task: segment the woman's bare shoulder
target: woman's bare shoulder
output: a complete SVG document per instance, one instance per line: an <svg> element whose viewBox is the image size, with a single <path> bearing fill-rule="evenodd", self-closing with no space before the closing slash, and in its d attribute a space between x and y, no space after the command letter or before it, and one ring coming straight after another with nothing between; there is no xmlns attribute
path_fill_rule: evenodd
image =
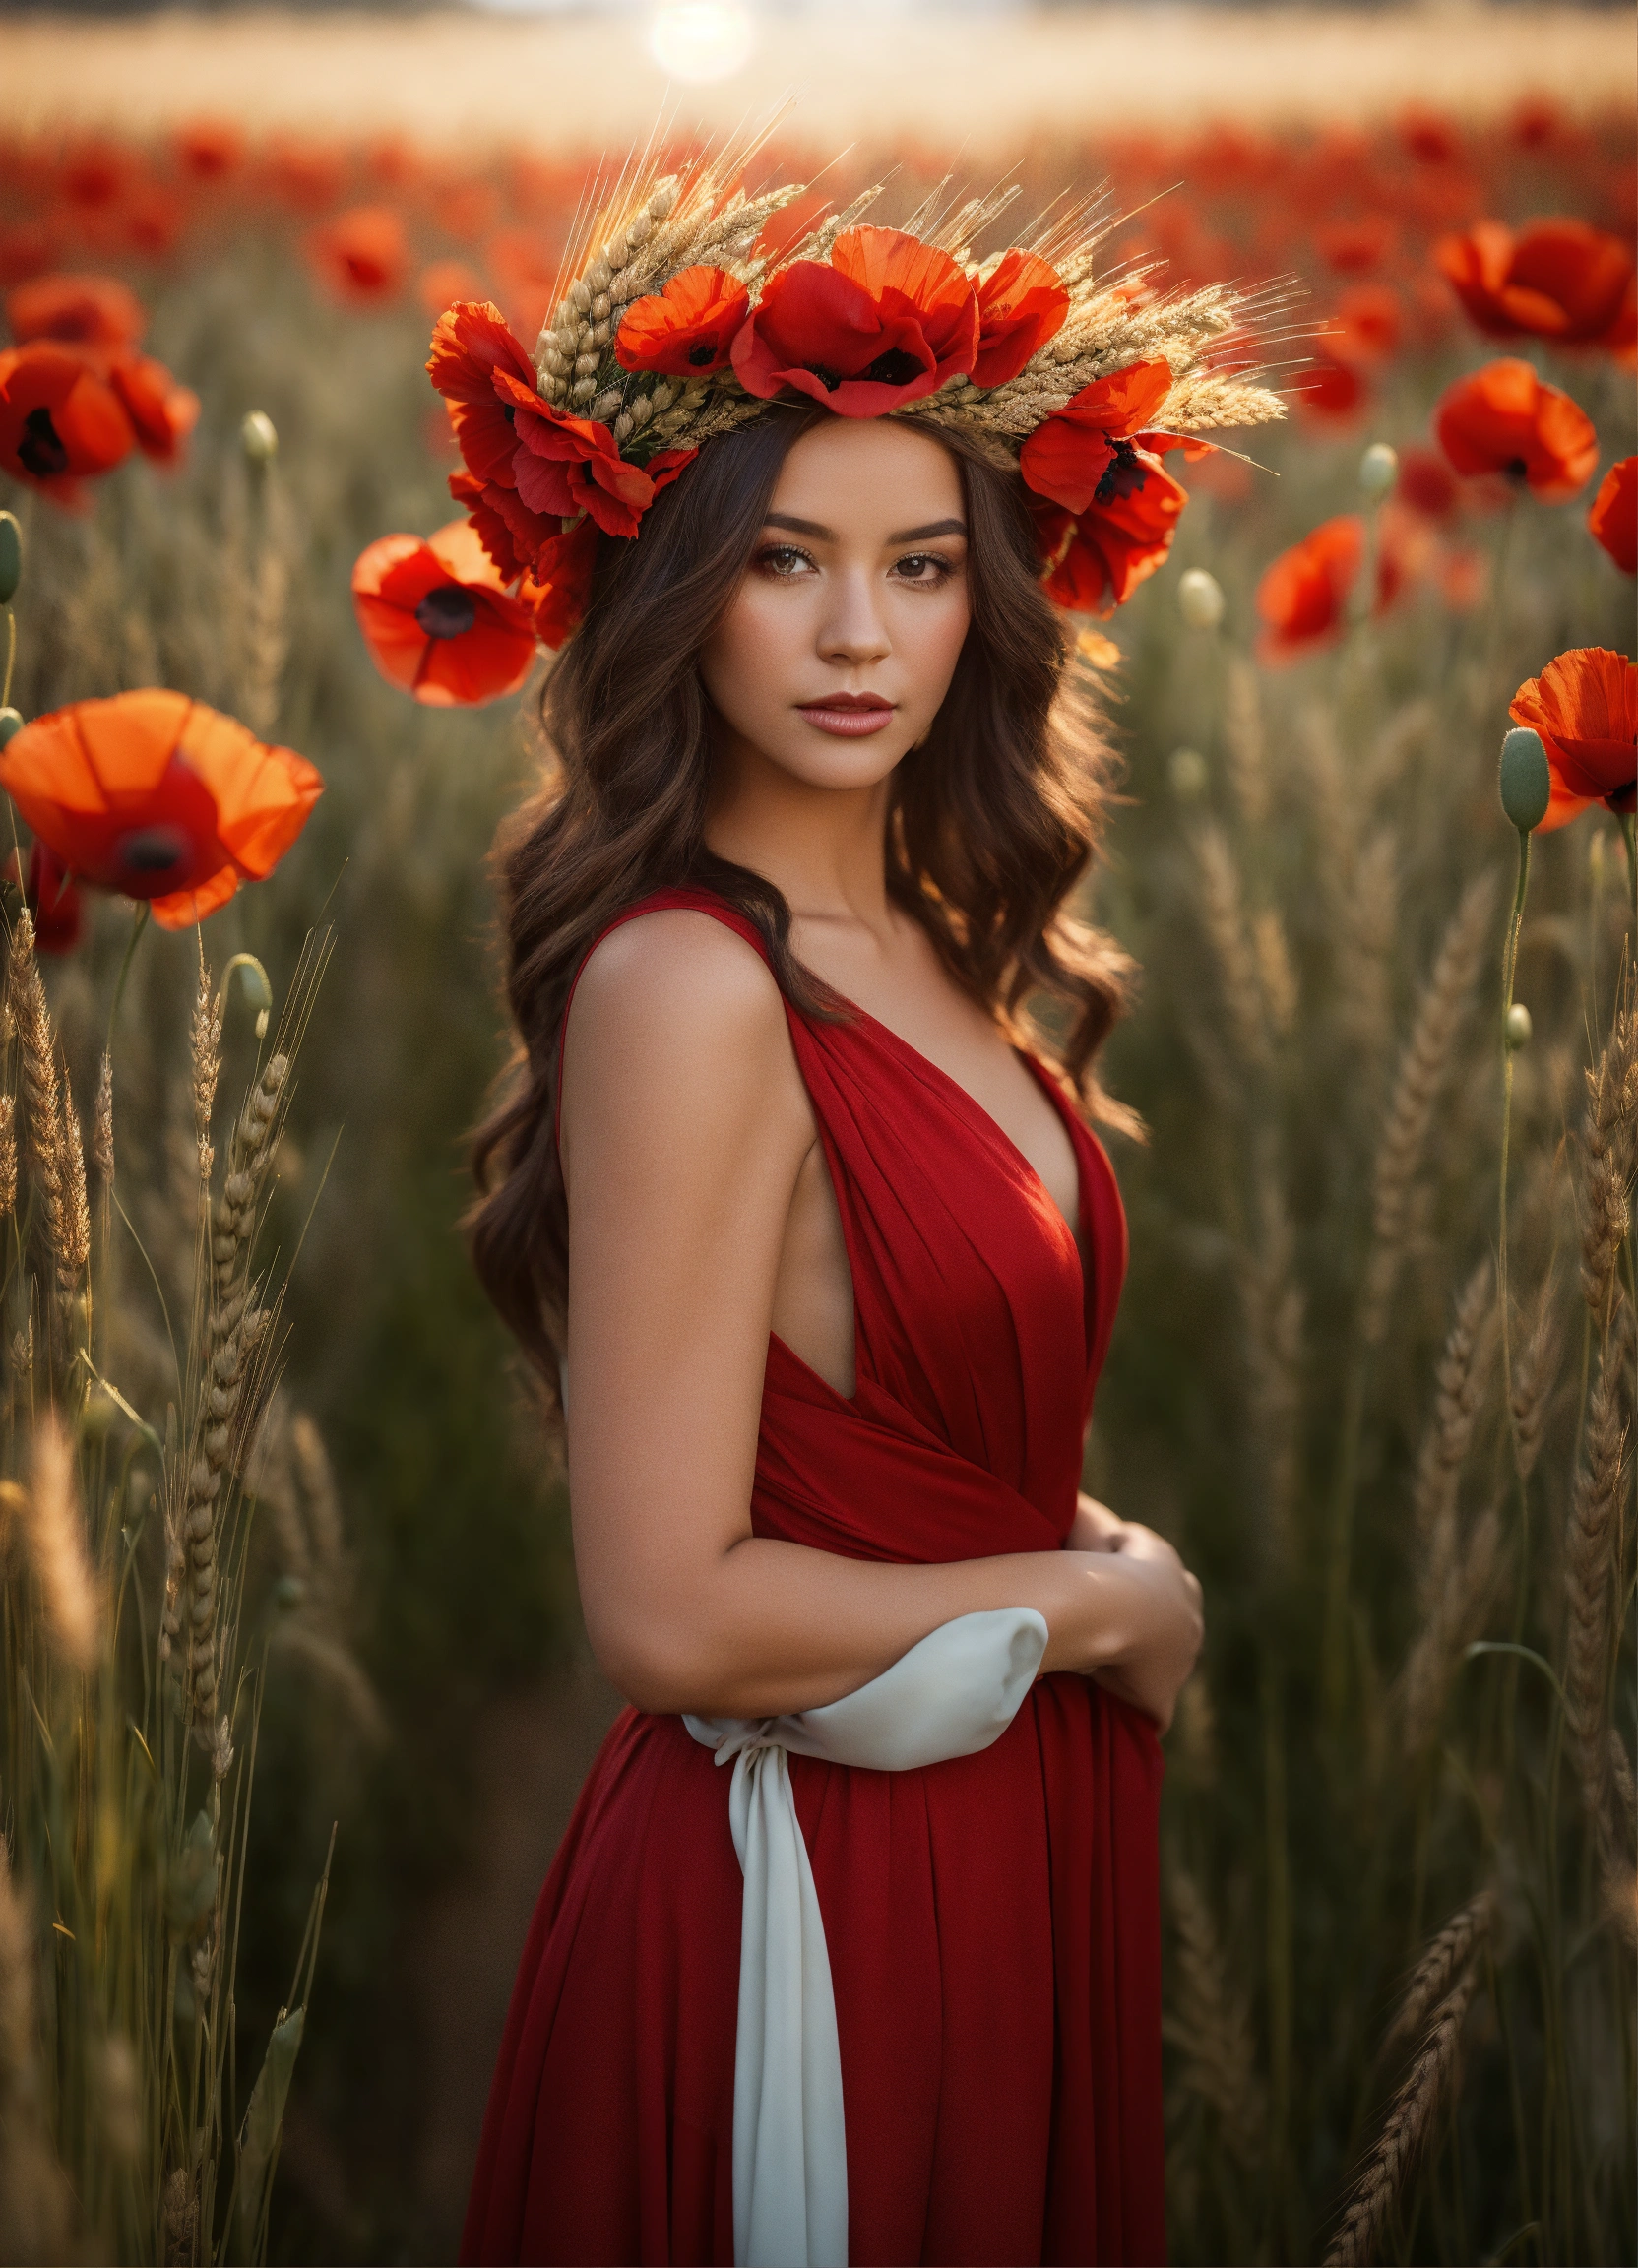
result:
<svg viewBox="0 0 1638 2268"><path fill-rule="evenodd" d="M781 991L758 949L707 913L670 907L636 916L605 935L587 957L575 991L566 1034L563 1079L565 1114L572 1108L581 1071L612 1100L663 1094L676 1105L696 1098L709 1116L734 1111L758 1098L765 1105L785 1086L784 1071L799 1097Z"/></svg>

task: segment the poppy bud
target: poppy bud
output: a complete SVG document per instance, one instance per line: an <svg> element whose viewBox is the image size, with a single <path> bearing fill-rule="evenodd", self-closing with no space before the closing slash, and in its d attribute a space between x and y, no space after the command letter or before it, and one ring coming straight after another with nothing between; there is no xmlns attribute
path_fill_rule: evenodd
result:
<svg viewBox="0 0 1638 2268"><path fill-rule="evenodd" d="M0 510L0 605L9 605L19 586L22 569L22 537L20 524L11 512Z"/></svg>
<svg viewBox="0 0 1638 2268"><path fill-rule="evenodd" d="M1206 760L1200 752L1190 747L1178 747L1167 760L1167 777L1172 791L1179 801L1187 802L1198 800L1208 790L1210 775Z"/></svg>
<svg viewBox="0 0 1638 2268"><path fill-rule="evenodd" d="M0 748L4 748L23 726L25 722L19 711L12 707L8 706L0 709Z"/></svg>
<svg viewBox="0 0 1638 2268"><path fill-rule="evenodd" d="M1179 610L1186 625L1194 629L1211 630L1220 626L1225 610L1225 597L1221 586L1213 575L1203 569L1190 569L1180 577L1177 593Z"/></svg>
<svg viewBox="0 0 1638 2268"><path fill-rule="evenodd" d="M258 409L246 413L241 423L240 432L241 449L246 459L252 466L263 467L272 463L278 452L278 433L270 417Z"/></svg>
<svg viewBox="0 0 1638 2268"><path fill-rule="evenodd" d="M1509 820L1523 835L1533 831L1546 814L1551 796L1551 778L1547 757L1538 732L1527 727L1514 727L1504 735L1499 766L1499 790L1502 807Z"/></svg>
<svg viewBox="0 0 1638 2268"><path fill-rule="evenodd" d="M1521 1002L1512 1002L1507 1009L1504 1024L1504 1041L1509 1052L1517 1051L1527 1045L1532 1038L1533 1026L1529 1009Z"/></svg>
<svg viewBox="0 0 1638 2268"><path fill-rule="evenodd" d="M1369 501L1378 503L1391 492L1398 478L1399 461L1395 451L1389 444L1378 442L1367 447L1361 459L1358 473L1359 487Z"/></svg>

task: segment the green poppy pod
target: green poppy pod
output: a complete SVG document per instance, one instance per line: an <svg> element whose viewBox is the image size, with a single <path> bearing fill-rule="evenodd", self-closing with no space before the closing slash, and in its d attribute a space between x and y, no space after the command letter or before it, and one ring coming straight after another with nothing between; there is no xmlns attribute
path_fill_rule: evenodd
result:
<svg viewBox="0 0 1638 2268"><path fill-rule="evenodd" d="M1503 738L1499 767L1499 794L1504 813L1521 834L1528 834L1538 827L1547 811L1551 794L1551 777L1547 758L1540 735L1529 727L1514 727Z"/></svg>
<svg viewBox="0 0 1638 2268"><path fill-rule="evenodd" d="M14 515L8 511L0 511L0 605L9 605L21 581L23 553L21 527Z"/></svg>

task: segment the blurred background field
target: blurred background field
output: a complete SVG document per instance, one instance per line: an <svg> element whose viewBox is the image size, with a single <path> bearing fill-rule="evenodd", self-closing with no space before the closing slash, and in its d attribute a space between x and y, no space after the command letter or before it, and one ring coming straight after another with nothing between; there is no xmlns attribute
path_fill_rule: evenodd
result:
<svg viewBox="0 0 1638 2268"><path fill-rule="evenodd" d="M532 342L588 177L631 139L728 126L793 94L767 166L823 164L833 202L888 172L887 221L948 170L1021 179L1025 210L1107 184L1118 256L1164 256L1169 278L1299 279L1307 337L1279 347L1290 421L1180 472L1191 494L1170 559L1085 646L1128 770L1090 904L1144 965L1137 1010L1108 1047L1106 1083L1150 1122L1149 1145L1108 1136L1132 1221L1132 1270L1094 1426L1087 1484L1174 1538L1207 1586L1208 1656L1167 1745L1168 2069L1174 2258L1318 2259L1406 2062L1383 2039L1423 1941L1480 1893L1499 1915L1463 2035L1467 2085L1385 2222L1384 2258L1631 2258L1631 1934L1542 1676L1469 1643L1521 1641L1564 1673L1566 1541L1602 1334L1581 1304L1583 1070L1605 1044L1631 919L1631 878L1617 822L1600 808L1538 845L1516 989L1535 1023L1514 1069L1514 1349L1536 1366L1506 1410L1493 1354L1469 1349L1472 1448L1439 1526L1422 1444L1457 1294L1495 1248L1500 952L1516 839L1495 804L1494 762L1513 689L1567 647L1632 648L1633 588L1586 530L1597 477L1634 447L1631 355L1480 336L1430 255L1475 221L1571 215L1631 242L1636 189L1625 11L1006 11L694 10L695 48L664 49L655 14L16 18L0 26L0 287L63 268L121 276L150 311L146 344L202 402L181 466L123 465L77 513L0 479L26 534L13 700L23 712L161 683L220 706L318 765L327 789L284 863L204 924L212 968L253 951L283 1001L310 927L335 924L275 1163L273 1235L289 1252L287 1399L327 1447L342 1524L323 1548L271 1513L258 1624L273 1640L247 1856L237 2029L256 2053L281 2003L333 1821L340 1823L311 2014L287 2113L269 2241L276 2259L450 2258L493 2054L529 1910L613 1700L584 1651L555 1457L461 1249L462 1141L502 1054L484 850L536 770L532 694L472 711L419 709L377 677L353 622L347 575L368 540L448 521L449 427L422 371L431 317L456 296L493 296ZM1572 503L1451 475L1428 428L1441 390L1498 353L1523 355L1593 417L1600 471ZM127 1140L157 1222L183 1129L196 933L151 931L135 956L114 1049ZM1344 598L1311 634L1274 635L1254 597L1273 559L1334 515L1361 513L1360 453L1378 440L1399 451L1398 487L1370 520L1378 609ZM92 899L82 940L44 965L77 1094L93 1090L129 911ZM1631 1488L1624 1479L1610 1548L1606 1710L1632 1750ZM131 1372L164 1400L158 1323L132 1254L118 1263ZM1222 585L1222 624L1189 626L1178 585L1196 567ZM279 432L271 475L246 465L239 430L257 409ZM1526 1396L1528 1541L1505 1476Z"/></svg>

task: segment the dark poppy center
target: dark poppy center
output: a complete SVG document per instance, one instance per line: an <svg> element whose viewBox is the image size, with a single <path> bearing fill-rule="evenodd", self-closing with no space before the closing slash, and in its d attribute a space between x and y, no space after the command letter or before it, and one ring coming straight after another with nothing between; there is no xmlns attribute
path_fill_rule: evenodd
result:
<svg viewBox="0 0 1638 2268"><path fill-rule="evenodd" d="M710 340L701 340L688 351L687 360L692 367L705 368L717 359L717 347L715 342Z"/></svg>
<svg viewBox="0 0 1638 2268"><path fill-rule="evenodd" d="M869 364L861 375L867 381L896 386L909 384L923 374L923 364L917 357L903 348L892 348L879 355Z"/></svg>
<svg viewBox="0 0 1638 2268"><path fill-rule="evenodd" d="M429 591L415 607L415 618L422 631L432 639L455 639L472 630L475 620L475 602L471 593L456 585L448 584Z"/></svg>
<svg viewBox="0 0 1638 2268"><path fill-rule="evenodd" d="M181 828L163 823L133 831L121 838L118 847L119 859L126 870L135 874L165 874L184 860L189 850L189 839Z"/></svg>
<svg viewBox="0 0 1638 2268"><path fill-rule="evenodd" d="M843 382L841 373L829 366L817 365L808 365L809 372L818 379L827 391L836 391Z"/></svg>
<svg viewBox="0 0 1638 2268"><path fill-rule="evenodd" d="M66 473L69 467L68 453L54 426L49 408L42 404L27 413L23 421L23 435L18 444L18 459L28 472L40 478Z"/></svg>
<svg viewBox="0 0 1638 2268"><path fill-rule="evenodd" d="M1146 484L1147 470L1139 460L1134 442L1128 439L1115 439L1105 436L1114 454L1105 468L1094 495L1095 503L1105 505L1141 492Z"/></svg>
<svg viewBox="0 0 1638 2268"><path fill-rule="evenodd" d="M515 425L516 413L516 406L510 403L502 403L501 408L501 412L506 422L510 425Z"/></svg>
<svg viewBox="0 0 1638 2268"><path fill-rule="evenodd" d="M1516 456L1507 463L1503 469L1506 474L1513 479L1522 480L1526 478L1528 472L1527 461L1521 456Z"/></svg>

